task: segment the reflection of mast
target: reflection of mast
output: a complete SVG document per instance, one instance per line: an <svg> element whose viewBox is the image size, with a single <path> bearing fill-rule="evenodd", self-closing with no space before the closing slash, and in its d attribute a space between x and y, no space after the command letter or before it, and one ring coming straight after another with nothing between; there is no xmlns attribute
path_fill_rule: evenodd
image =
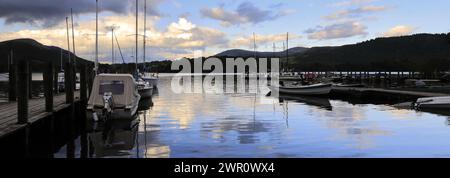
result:
<svg viewBox="0 0 450 178"><path fill-rule="evenodd" d="M148 110L147 112L147 109L144 113L144 147L145 151L144 152L144 156L142 157L146 158L147 156L147 150L148 152L147 145L147 124L146 119Z"/></svg>

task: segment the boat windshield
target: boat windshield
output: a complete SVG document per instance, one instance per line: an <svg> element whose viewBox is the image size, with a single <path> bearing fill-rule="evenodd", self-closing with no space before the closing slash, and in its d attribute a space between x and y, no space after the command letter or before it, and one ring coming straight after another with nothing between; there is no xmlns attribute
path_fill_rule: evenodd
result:
<svg viewBox="0 0 450 178"><path fill-rule="evenodd" d="M109 93L110 92L114 95L123 95L124 93L124 82L122 81L101 81L100 84L99 90L99 94L102 95L105 93Z"/></svg>

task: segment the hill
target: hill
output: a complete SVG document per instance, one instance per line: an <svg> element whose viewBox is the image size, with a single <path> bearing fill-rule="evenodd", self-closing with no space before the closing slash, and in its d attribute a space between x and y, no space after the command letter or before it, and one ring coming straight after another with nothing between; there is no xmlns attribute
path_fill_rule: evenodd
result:
<svg viewBox="0 0 450 178"><path fill-rule="evenodd" d="M408 36L384 38L379 38L356 44L334 47L316 47L290 57L290 66L298 70L361 70L365 71L370 70L386 70L423 71L429 72L450 70L450 33L448 34L419 34Z"/></svg>
<svg viewBox="0 0 450 178"><path fill-rule="evenodd" d="M241 57L246 58L255 56L255 52L253 51L244 50L238 49L231 49L233 50L228 50L215 55L213 56L216 57L220 57L218 58L227 57L234 57L232 58ZM279 58L287 56L286 55L286 51L282 51L280 52L256 52L256 55L259 57L279 57ZM308 48L298 47L293 48L289 49L289 54L299 54L304 52L308 50Z"/></svg>
<svg viewBox="0 0 450 178"><path fill-rule="evenodd" d="M26 60L33 61L31 65L34 71L39 70L38 64L44 62L53 61L56 67L61 65L61 48L53 46L47 46L40 43L32 39L17 39L8 41L0 42L0 71L5 72L7 71L8 57L11 51L13 51L14 61L19 60ZM93 63L84 59L77 57L76 60L78 64L86 64L93 65ZM63 55L63 64L68 63L68 51L63 49L62 51ZM69 53L73 57L73 53Z"/></svg>

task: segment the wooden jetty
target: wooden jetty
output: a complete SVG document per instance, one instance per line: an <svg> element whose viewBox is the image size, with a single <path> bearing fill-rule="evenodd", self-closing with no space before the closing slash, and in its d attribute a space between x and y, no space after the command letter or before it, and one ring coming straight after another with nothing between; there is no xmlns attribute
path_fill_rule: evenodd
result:
<svg viewBox="0 0 450 178"><path fill-rule="evenodd" d="M0 154L9 157L29 157L34 148L44 149L46 154L51 157L56 148L53 145L55 138L64 135L64 144L68 145L68 157L74 157L74 150L70 151L72 145L77 131L76 129L85 128L85 109L89 92L92 87L93 75L91 68L87 65L80 65L76 67L73 60L67 63L64 71L65 83L65 93L57 94L58 90L57 84L58 74L56 68L52 62L47 62L28 60L17 60L15 64L11 64L10 70L9 87L9 102L0 105L0 146ZM44 93L44 98L37 98L31 99L31 79L32 71L29 64L35 62L44 69L43 77ZM80 91L75 91L76 74L77 70L80 74Z"/></svg>
<svg viewBox="0 0 450 178"><path fill-rule="evenodd" d="M391 99L406 100L416 100L417 98L426 97L433 97L448 96L449 94L429 92L410 91L400 90L389 89L377 88L363 88L343 87L334 87L332 90L332 94L336 96L337 95L341 96L342 97L365 98Z"/></svg>

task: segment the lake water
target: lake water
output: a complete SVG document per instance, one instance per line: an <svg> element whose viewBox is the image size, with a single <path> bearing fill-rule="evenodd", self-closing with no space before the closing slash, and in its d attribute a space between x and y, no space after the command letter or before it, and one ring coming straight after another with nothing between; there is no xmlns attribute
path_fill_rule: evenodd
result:
<svg viewBox="0 0 450 178"><path fill-rule="evenodd" d="M153 97L153 107L146 111L141 112L138 125L135 130L119 131L115 134L115 139L109 147L105 146L98 134L89 134L94 150L91 156L96 157L155 158L187 158L260 157L267 158L278 157L292 157L296 158L311 157L450 157L450 129L448 116L410 110L401 110L385 105L359 104L355 105L345 101L316 98L293 97L282 99L267 97L262 92L256 98L254 94L174 94L170 89L170 80L161 79L159 86L159 93ZM66 147L63 147L54 157L65 157ZM76 142L76 156L80 155L79 138Z"/></svg>

